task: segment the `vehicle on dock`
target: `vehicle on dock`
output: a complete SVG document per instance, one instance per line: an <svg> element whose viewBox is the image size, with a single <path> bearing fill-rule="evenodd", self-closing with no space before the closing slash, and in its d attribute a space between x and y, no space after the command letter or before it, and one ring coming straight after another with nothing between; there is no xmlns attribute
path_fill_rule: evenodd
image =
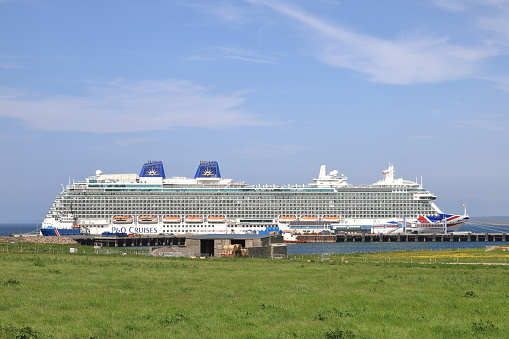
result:
<svg viewBox="0 0 509 339"><path fill-rule="evenodd" d="M305 243L308 241L304 239L299 239L297 235L287 232L283 232L283 241L286 243Z"/></svg>
<svg viewBox="0 0 509 339"><path fill-rule="evenodd" d="M126 233L117 233L107 232L103 232L101 235L101 236L106 237L126 237L129 235Z"/></svg>

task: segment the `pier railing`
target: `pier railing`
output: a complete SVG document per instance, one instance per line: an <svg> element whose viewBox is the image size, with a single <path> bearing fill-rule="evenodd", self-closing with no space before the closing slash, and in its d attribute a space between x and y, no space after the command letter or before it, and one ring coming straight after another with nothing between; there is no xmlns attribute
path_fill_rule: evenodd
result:
<svg viewBox="0 0 509 339"><path fill-rule="evenodd" d="M343 233L345 234L325 235L318 235L312 234L302 235L298 235L298 240L304 240L311 243L324 243L328 242L332 243L337 242L473 242L496 241L509 241L509 233L463 233L459 234L451 233L440 234L442 233L424 234L408 234L404 233L394 234L380 234L358 233Z"/></svg>

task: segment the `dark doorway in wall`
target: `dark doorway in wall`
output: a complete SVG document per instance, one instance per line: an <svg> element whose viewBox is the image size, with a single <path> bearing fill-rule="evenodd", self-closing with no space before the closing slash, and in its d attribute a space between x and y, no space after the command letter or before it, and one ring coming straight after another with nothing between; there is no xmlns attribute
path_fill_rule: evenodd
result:
<svg viewBox="0 0 509 339"><path fill-rule="evenodd" d="M231 243L232 245L239 244L243 247L241 248L245 248L245 240L243 239L231 239Z"/></svg>
<svg viewBox="0 0 509 339"><path fill-rule="evenodd" d="M203 255L214 257L214 240L210 239L206 239L208 240L200 240L200 253Z"/></svg>

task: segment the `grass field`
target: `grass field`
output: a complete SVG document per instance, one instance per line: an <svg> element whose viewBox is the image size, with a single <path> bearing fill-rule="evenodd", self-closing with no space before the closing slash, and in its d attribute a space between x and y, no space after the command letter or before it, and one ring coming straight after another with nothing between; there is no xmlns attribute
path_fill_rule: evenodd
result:
<svg viewBox="0 0 509 339"><path fill-rule="evenodd" d="M509 255L500 251L486 252L482 249L453 251L426 251L365 254L338 254L330 256L295 256L290 260L245 259L241 258L195 259L160 258L130 255L96 255L91 247L79 247L79 254L70 254L67 246L24 245L21 253L19 244L0 244L0 338L506 338L509 331L509 265L458 265L454 263L505 263Z"/></svg>

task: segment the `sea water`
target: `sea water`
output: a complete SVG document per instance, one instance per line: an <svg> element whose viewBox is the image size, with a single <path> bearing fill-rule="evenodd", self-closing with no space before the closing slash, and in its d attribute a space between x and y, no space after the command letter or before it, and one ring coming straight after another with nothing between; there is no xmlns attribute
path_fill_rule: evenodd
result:
<svg viewBox="0 0 509 339"><path fill-rule="evenodd" d="M38 229L41 225L37 223L1 223L0 226L0 236L9 236L13 234L20 234L29 233L34 231Z"/></svg>

